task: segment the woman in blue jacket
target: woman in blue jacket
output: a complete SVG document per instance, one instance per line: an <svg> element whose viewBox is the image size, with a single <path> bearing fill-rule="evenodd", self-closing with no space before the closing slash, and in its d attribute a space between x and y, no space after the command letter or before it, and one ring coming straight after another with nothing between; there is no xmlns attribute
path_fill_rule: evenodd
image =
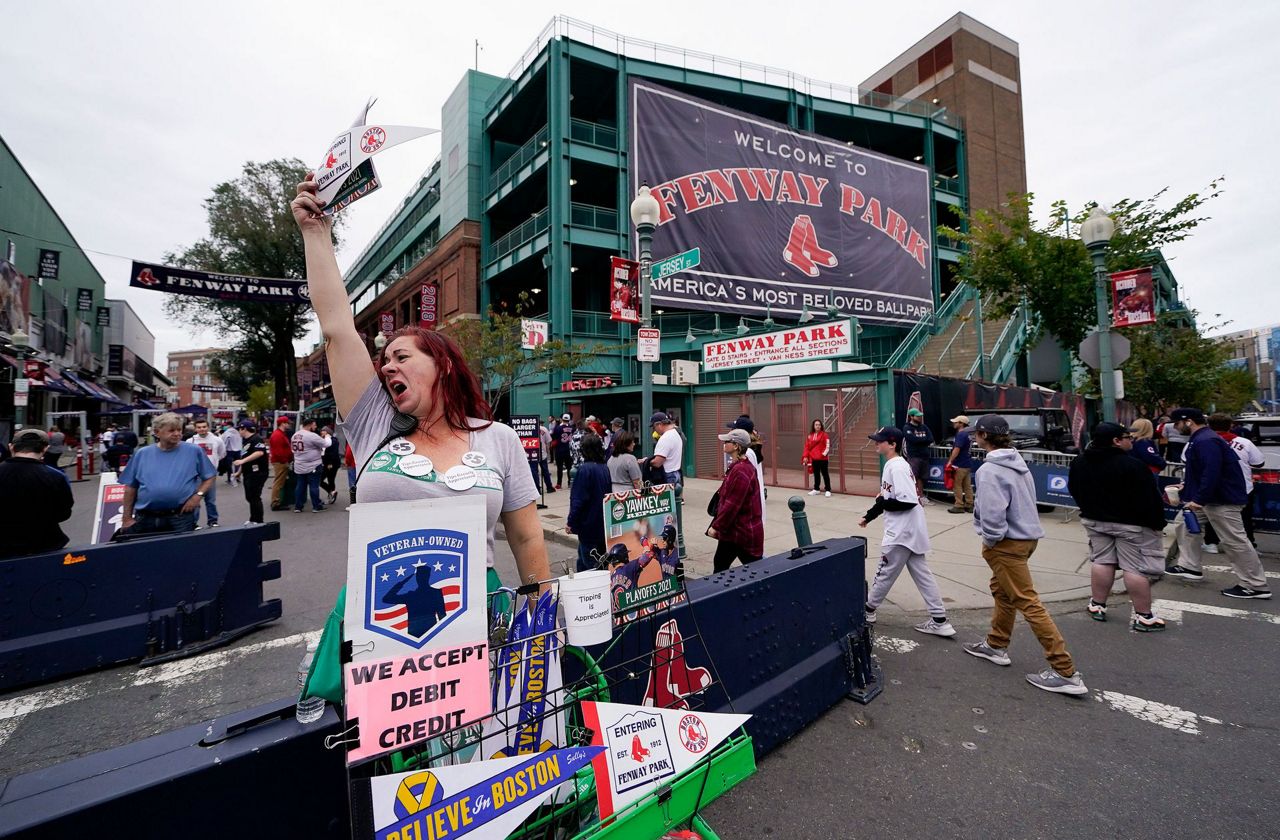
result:
<svg viewBox="0 0 1280 840"><path fill-rule="evenodd" d="M1128 454L1143 463L1154 473L1160 473L1166 466L1166 461L1160 454L1154 442L1154 428L1152 422L1146 419L1138 419L1130 426L1129 430L1133 437L1131 449Z"/></svg>
<svg viewBox="0 0 1280 840"><path fill-rule="evenodd" d="M582 463L578 468L571 485L570 507L566 527L567 532L578 536L579 543L577 569L581 571L596 569L598 564L592 553L603 558L605 540L603 510L603 497L612 491L612 480L605 461L603 442L599 436L589 433L582 436L581 447Z"/></svg>

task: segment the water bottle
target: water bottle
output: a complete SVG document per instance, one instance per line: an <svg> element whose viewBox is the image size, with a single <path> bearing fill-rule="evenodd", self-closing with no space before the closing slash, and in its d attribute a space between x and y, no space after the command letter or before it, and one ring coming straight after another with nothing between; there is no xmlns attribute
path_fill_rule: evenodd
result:
<svg viewBox="0 0 1280 840"><path fill-rule="evenodd" d="M1184 522L1187 532L1191 534L1200 534L1202 530L1195 512L1189 509L1184 508L1183 513Z"/></svg>
<svg viewBox="0 0 1280 840"><path fill-rule="evenodd" d="M308 724L318 721L324 713L326 702L322 697L314 697L303 698L302 693L317 647L317 642L309 642L305 654L298 667L297 680L299 699L296 705L295 716L299 723Z"/></svg>

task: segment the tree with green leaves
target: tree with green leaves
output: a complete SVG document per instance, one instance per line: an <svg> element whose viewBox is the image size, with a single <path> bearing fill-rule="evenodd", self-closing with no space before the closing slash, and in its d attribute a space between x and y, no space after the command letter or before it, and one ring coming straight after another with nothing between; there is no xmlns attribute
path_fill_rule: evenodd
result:
<svg viewBox="0 0 1280 840"><path fill-rule="evenodd" d="M463 349L469 365L480 380L486 401L495 411L503 399L519 386L552 373L580 369L590 364L595 357L617 349L602 344L576 345L562 339L550 339L533 350L522 349L522 319L529 297L528 292L521 292L514 306L491 307L484 319L465 319L448 324L447 332Z"/></svg>
<svg viewBox="0 0 1280 840"><path fill-rule="evenodd" d="M246 411L253 416L259 416L268 411L275 410L277 403L275 397L275 386L269 382L263 382L258 384L250 385L247 390Z"/></svg>
<svg viewBox="0 0 1280 840"><path fill-rule="evenodd" d="M216 185L205 203L209 235L179 252L165 255L167 264L199 270L273 278L298 279L305 278L305 252L288 204L309 169L298 159L278 159L263 163L247 162L238 178ZM229 349L214 360L213 370L235 396L246 400L253 385L266 382L273 383L274 407L297 402L297 377L294 341L306 336L311 318L310 306L300 303L253 303L174 295L165 302L165 313L175 321L217 333L232 341Z"/></svg>
<svg viewBox="0 0 1280 840"><path fill-rule="evenodd" d="M1216 340L1204 336L1196 329L1185 325L1185 313L1161 314L1155 324L1125 329L1123 334L1131 341L1131 355L1122 367L1124 377L1125 399L1137 407L1142 416L1157 417L1178 406L1192 406L1206 409L1215 402L1215 393L1223 377L1230 369L1224 366L1228 352L1227 347Z"/></svg>
<svg viewBox="0 0 1280 840"><path fill-rule="evenodd" d="M1025 301L1040 329L1053 334L1074 356L1079 344L1097 323L1092 261L1083 242L1069 234L1080 226L1097 203L1088 204L1073 216L1062 200L1052 203L1048 221L1041 223L1033 219L1034 194L1013 195L997 210L975 210L968 219L967 229L939 226L939 234L961 241L967 246L960 263L962 277L983 295L996 298L990 314L1009 318ZM1222 177L1211 182L1206 190L1193 193L1165 208L1166 187L1148 199L1119 199L1109 213L1117 227L1108 248L1106 268L1110 272L1154 266L1159 248L1184 240L1209 217L1200 214L1205 203L1221 194Z"/></svg>
<svg viewBox="0 0 1280 840"><path fill-rule="evenodd" d="M1258 398L1258 384L1253 373L1246 368L1240 367L1224 366L1210 395L1210 403L1216 410L1235 414L1247 408L1252 401Z"/></svg>

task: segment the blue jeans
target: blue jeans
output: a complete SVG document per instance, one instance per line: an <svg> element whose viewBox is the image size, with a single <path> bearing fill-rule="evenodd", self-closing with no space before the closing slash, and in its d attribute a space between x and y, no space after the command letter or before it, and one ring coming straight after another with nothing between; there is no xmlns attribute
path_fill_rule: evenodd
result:
<svg viewBox="0 0 1280 840"><path fill-rule="evenodd" d="M176 533L191 532L195 530L198 513L198 509L189 513L180 513L157 516L149 514L146 510L135 511L135 522L128 532L134 534L171 532Z"/></svg>
<svg viewBox="0 0 1280 840"><path fill-rule="evenodd" d="M219 516L216 504L216 491L217 481L210 485L210 486L204 498L207 524L212 525L218 522ZM199 515L198 508L195 514L197 520Z"/></svg>
<svg viewBox="0 0 1280 840"><path fill-rule="evenodd" d="M295 510L302 511L305 506L308 490L309 490L313 510L323 510L324 506L320 497L320 484L321 472L318 468L307 474L295 474Z"/></svg>
<svg viewBox="0 0 1280 840"><path fill-rule="evenodd" d="M682 484L682 472L678 470L676 471L666 471L664 472L666 483L670 484L674 486Z"/></svg>

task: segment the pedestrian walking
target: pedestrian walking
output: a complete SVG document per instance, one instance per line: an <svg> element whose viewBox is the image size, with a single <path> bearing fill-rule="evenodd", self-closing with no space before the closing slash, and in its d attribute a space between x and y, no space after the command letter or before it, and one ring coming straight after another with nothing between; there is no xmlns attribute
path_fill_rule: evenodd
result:
<svg viewBox="0 0 1280 840"><path fill-rule="evenodd" d="M557 470L555 489L562 489L566 477L572 483L572 454L571 447L574 430L571 414L565 413L551 430L554 445L553 452Z"/></svg>
<svg viewBox="0 0 1280 840"><path fill-rule="evenodd" d="M915 477L918 496L923 506L932 504L925 492L925 483L928 473L930 452L929 448L935 440L932 430L923 422L923 412L916 408L910 408L907 413L907 423L902 429L906 447L906 458Z"/></svg>
<svg viewBox="0 0 1280 840"><path fill-rule="evenodd" d="M1088 540L1091 565L1091 595L1086 610L1095 621L1107 621L1107 601L1118 570L1121 574L1133 606L1131 629L1142 633L1165 630L1165 622L1153 614L1151 586L1164 574L1164 549L1162 535L1165 524L1163 501L1153 473L1139 460L1129 456L1135 438L1120 424L1102 422L1093 429L1089 446L1071 463L1068 480L1068 490L1077 503Z"/></svg>
<svg viewBox="0 0 1280 840"><path fill-rule="evenodd" d="M309 491L313 512L317 513L326 510L320 495L323 455L332 439L327 441L316 433L317 421L313 418L301 419L299 430L292 436L291 445L293 456L293 470L295 477L294 511L299 514L304 511Z"/></svg>
<svg viewBox="0 0 1280 840"><path fill-rule="evenodd" d="M224 444L221 437L210 431L208 421L204 419L195 421L194 428L195 432L188 442L199 447L209 459L217 476L218 468L226 453ZM206 521L209 527L219 527L219 517L216 502L216 492L217 484L216 477L203 498L206 512ZM196 514L197 524L199 519L199 510Z"/></svg>
<svg viewBox="0 0 1280 840"><path fill-rule="evenodd" d="M760 489L762 517L767 512L767 490L763 470L763 440L756 431L754 422L749 415L743 414L727 425L727 429L742 429L749 434L751 442L745 455L746 459L756 471L758 483ZM732 463L732 458L726 455L725 466L726 473ZM762 518L762 528L768 523Z"/></svg>
<svg viewBox="0 0 1280 840"><path fill-rule="evenodd" d="M811 470L813 477L813 487L808 495L817 495L823 488L823 484L825 480L825 497L831 497L831 481L829 473L829 460L830 442L822 420L814 419L811 425L811 431L806 437L802 459L802 464Z"/></svg>
<svg viewBox="0 0 1280 840"><path fill-rule="evenodd" d="M285 497L290 473L290 467L293 457L290 434L291 424L287 417L280 417L276 422L276 427L268 439L272 472L272 487L271 510L275 511L282 510L288 502Z"/></svg>
<svg viewBox="0 0 1280 840"><path fill-rule="evenodd" d="M320 487L327 494L326 505L335 505L337 496L336 489L337 474L342 464L343 454L330 426L324 426L320 433L326 445L322 454Z"/></svg>
<svg viewBox="0 0 1280 840"><path fill-rule="evenodd" d="M269 445L259 436L257 424L249 420L245 420L240 423L237 432L242 441L241 456L233 462L233 469L242 483L245 497L250 509L250 518L245 525L264 523L264 512L262 498L262 491L268 478L270 456Z"/></svg>
<svg viewBox="0 0 1280 840"><path fill-rule="evenodd" d="M1179 434L1189 437L1182 454L1185 464L1182 484L1179 490L1180 501L1195 517L1201 525L1201 533L1191 533L1184 523L1179 523L1176 530L1179 552L1178 563L1165 570L1171 576L1193 581L1202 580L1203 527L1206 522L1212 524L1220 540L1221 551L1229 561L1237 578L1236 585L1220 591L1224 596L1240 599L1270 599L1271 595L1257 551L1248 540L1243 523L1241 509L1248 499L1239 458L1230 445L1207 425L1207 417L1198 408L1179 408L1171 412L1171 421Z"/></svg>
<svg viewBox="0 0 1280 840"><path fill-rule="evenodd" d="M39 429L25 428L14 433L11 441L6 448L11 457L0 461L0 548L0 558L12 558L53 551L63 548L70 541L59 525L71 517L74 502L69 480L63 471L48 466L44 461L49 442L49 434Z"/></svg>
<svg viewBox="0 0 1280 840"><path fill-rule="evenodd" d="M125 485L121 527L117 535L195 531L199 505L214 483L216 472L207 455L199 447L181 440L184 424L181 416L170 412L157 416L150 426L157 443L137 449L120 476L119 483Z"/></svg>
<svg viewBox="0 0 1280 840"><path fill-rule="evenodd" d="M956 636L955 628L949 623L939 587L925 557L930 548L928 528L916 488L914 474L902 455L904 435L900 429L886 425L867 437L875 443L876 452L885 460L880 490L872 507L859 521L859 527L864 528L883 513L885 519L880 562L868 592L865 610L867 624L876 624L876 612L904 568L909 572L929 611L930 618L913 627L919 632L945 637Z"/></svg>
<svg viewBox="0 0 1280 840"><path fill-rule="evenodd" d="M713 560L714 573L727 570L735 559L745 565L758 561L763 555L764 529L757 473L746 457L751 441L750 433L742 429L734 429L718 436L724 452L733 460L718 491L718 504L711 524L705 533L718 541ZM668 418L661 425L670 424Z"/></svg>
<svg viewBox="0 0 1280 840"><path fill-rule="evenodd" d="M967 653L1005 667L1012 663L1007 651L1017 613L1021 613L1044 649L1050 667L1038 673L1025 675L1028 683L1047 691L1077 696L1088 692L1058 629L1036 592L1029 568L1029 560L1044 534L1036 509L1034 481L1020 454L1013 448L1008 423L998 413L981 416L974 427L974 439L986 453L981 470L977 473L973 524L982 541L982 556L992 571L990 586L994 602L991 630L984 640L962 646Z"/></svg>
<svg viewBox="0 0 1280 840"><path fill-rule="evenodd" d="M605 555L605 537L603 513L603 499L612 489L610 471L606 465L602 439L593 433L588 433L583 437L581 446L583 462L579 468L571 489L569 512L566 521L566 532L578 536L578 572L598 568L598 559Z"/></svg>
<svg viewBox="0 0 1280 840"><path fill-rule="evenodd" d="M1154 426L1150 420L1139 418L1130 426L1129 431L1132 436L1132 447L1127 454L1145 465L1153 473L1159 473L1166 468L1167 462L1160 454L1154 438Z"/></svg>
<svg viewBox="0 0 1280 840"><path fill-rule="evenodd" d="M538 429L540 440L540 446L538 466L541 477L541 483L548 493L554 493L557 489L553 484L549 467L553 446L552 435L546 423L540 423Z"/></svg>
<svg viewBox="0 0 1280 840"><path fill-rule="evenodd" d="M56 469L61 469L60 463L62 456L66 450L66 436L57 426L51 426L48 432L48 446L44 455L44 463Z"/></svg>
<svg viewBox="0 0 1280 840"><path fill-rule="evenodd" d="M976 463L971 453L972 438L968 428L970 421L968 416L962 414L950 419L955 432L952 449L945 467L953 472L953 483L954 503L947 513L973 513L974 498L972 476Z"/></svg>
<svg viewBox="0 0 1280 840"><path fill-rule="evenodd" d="M643 485L642 472L634 453L638 441L635 436L625 431L619 431L614 437L614 444L611 457L607 460L607 466L610 473L612 492L619 493L642 489Z"/></svg>
<svg viewBox="0 0 1280 840"><path fill-rule="evenodd" d="M236 472L232 465L240 456L243 446L243 441L238 431L233 424L227 424L222 433L222 438L226 454L224 459L226 476L228 485L234 486L237 480Z"/></svg>

